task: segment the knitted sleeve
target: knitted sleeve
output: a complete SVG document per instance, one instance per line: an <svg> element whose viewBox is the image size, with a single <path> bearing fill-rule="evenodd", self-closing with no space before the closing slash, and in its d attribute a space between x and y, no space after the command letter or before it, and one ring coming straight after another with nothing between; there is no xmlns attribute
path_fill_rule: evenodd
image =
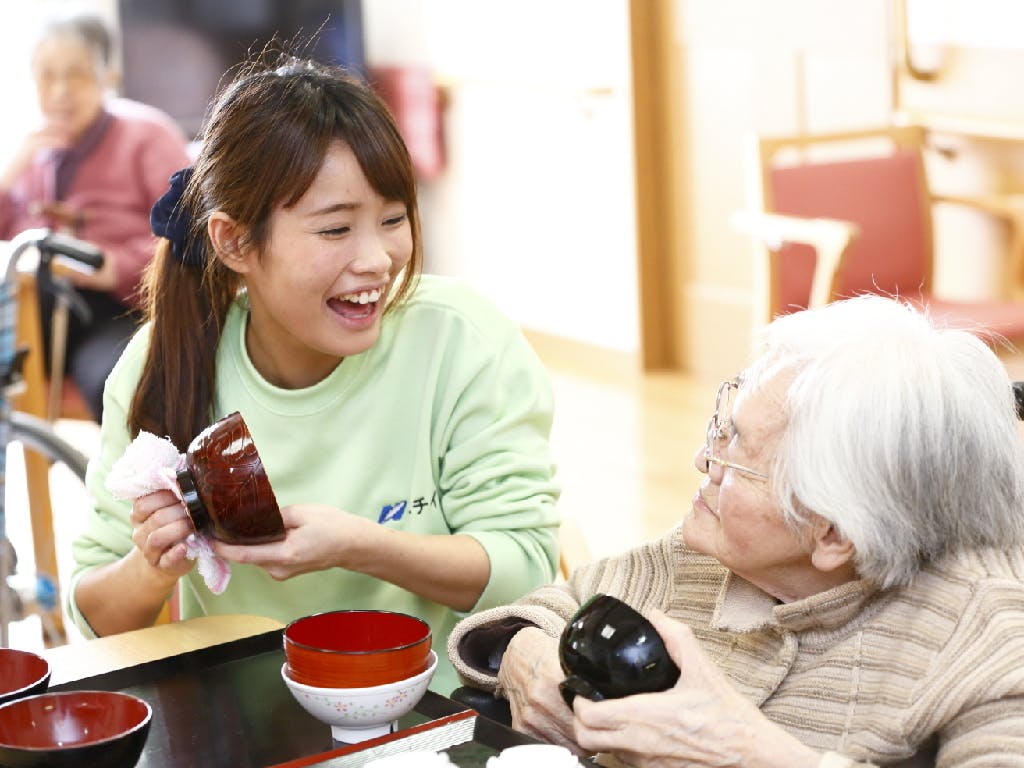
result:
<svg viewBox="0 0 1024 768"><path fill-rule="evenodd" d="M992 579L977 585L975 597L961 612L958 630L949 646L943 650L942 673L933 676L917 698L914 722L922 729L937 728L939 745L936 763L937 768L977 768L981 766L1024 767L1024 641L1024 598L1020 583L1009 579Z"/></svg>
<svg viewBox="0 0 1024 768"><path fill-rule="evenodd" d="M498 686L496 664L486 665L474 663L470 653L471 647L480 656L479 643L474 643L474 633L486 633L489 642L505 647L514 633L526 626L537 626L553 637L558 637L583 602L594 594L601 593L617 596L642 611L650 607L664 608L670 599L671 583L668 578L675 537L675 532L660 540L647 544L617 557L602 559L582 567L572 574L568 582L540 587L514 603L473 614L456 625L448 639L448 653L463 684L495 693Z"/></svg>

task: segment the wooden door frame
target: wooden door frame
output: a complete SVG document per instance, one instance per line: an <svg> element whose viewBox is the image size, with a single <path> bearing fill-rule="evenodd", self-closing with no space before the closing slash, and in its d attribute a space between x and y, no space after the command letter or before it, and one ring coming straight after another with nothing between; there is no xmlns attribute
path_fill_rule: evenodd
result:
<svg viewBox="0 0 1024 768"><path fill-rule="evenodd" d="M675 43L675 0L630 0L630 20L633 108L640 343L641 364L644 370L679 370L685 366L684 333L681 327L684 272L682 224L684 217L680 180L682 159L680 134L684 126L678 114L682 96L679 73L680 63Z"/></svg>

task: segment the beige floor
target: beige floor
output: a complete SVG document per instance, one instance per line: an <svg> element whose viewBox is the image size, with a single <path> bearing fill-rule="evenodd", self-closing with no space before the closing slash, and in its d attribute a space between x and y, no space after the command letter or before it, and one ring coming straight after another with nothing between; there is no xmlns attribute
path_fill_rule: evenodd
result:
<svg viewBox="0 0 1024 768"><path fill-rule="evenodd" d="M700 477L693 465L693 454L702 441L713 400L714 385L701 386L687 377L671 374L653 374L612 384L555 370L553 374L556 397L556 412L552 442L562 489L561 510L583 536L592 556L608 555L655 536L677 523L688 509Z"/></svg>
<svg viewBox="0 0 1024 768"><path fill-rule="evenodd" d="M578 539L572 548L576 557L609 555L656 536L678 522L689 508L700 477L693 465L693 455L702 441L717 382L699 381L677 374L595 373L592 365L583 371L554 357L547 360L555 389L556 411L552 442L563 492L560 505ZM51 475L61 567L60 580L65 583L70 571L70 543L78 528L79 512L87 502L83 489L61 468L54 468ZM8 460L7 509L9 534L21 557L21 571L32 574L31 551L19 450L15 445ZM59 422L58 430L87 453L94 451L96 429L79 422ZM11 644L17 647L42 647L38 620L30 618L11 626ZM1024 357L1008 360L1008 370L1017 378L1024 378Z"/></svg>

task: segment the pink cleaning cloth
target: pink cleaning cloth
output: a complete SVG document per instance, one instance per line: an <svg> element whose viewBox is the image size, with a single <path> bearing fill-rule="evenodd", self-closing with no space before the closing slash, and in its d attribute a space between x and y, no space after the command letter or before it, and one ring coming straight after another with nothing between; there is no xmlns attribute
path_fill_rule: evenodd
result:
<svg viewBox="0 0 1024 768"><path fill-rule="evenodd" d="M132 500L159 490L170 490L185 504L176 477L177 470L185 466L184 456L179 453L171 441L145 431L141 431L113 466L106 480L106 487L115 498L121 500ZM215 594L223 594L230 580L230 564L214 553L209 535L193 533L186 540L186 556L192 560L197 560L200 574L210 591Z"/></svg>

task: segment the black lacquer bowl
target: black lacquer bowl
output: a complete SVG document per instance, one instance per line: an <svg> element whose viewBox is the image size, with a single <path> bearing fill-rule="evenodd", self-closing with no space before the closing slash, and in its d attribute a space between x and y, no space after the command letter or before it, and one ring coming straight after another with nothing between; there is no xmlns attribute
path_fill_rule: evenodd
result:
<svg viewBox="0 0 1024 768"><path fill-rule="evenodd" d="M570 708L576 695L597 701L665 690L673 686L678 679L680 670L670 657L662 639L649 621L626 603L609 595L597 594L583 605L566 627L560 639L559 650L561 666L567 677L560 685L561 694Z"/></svg>

